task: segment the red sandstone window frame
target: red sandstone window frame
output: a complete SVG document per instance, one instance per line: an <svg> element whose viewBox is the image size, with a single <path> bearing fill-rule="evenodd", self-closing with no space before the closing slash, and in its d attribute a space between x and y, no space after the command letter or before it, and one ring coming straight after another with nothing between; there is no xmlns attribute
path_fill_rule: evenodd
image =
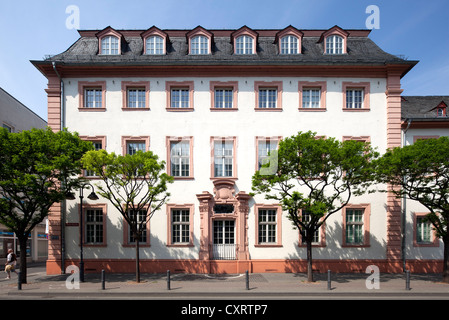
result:
<svg viewBox="0 0 449 320"><path fill-rule="evenodd" d="M436 234L436 230L435 230L430 222L429 220L429 222L432 229L430 235L432 240L429 242L418 242L418 237L417 233L418 225L418 219L424 217L430 213L428 212L414 212L413 215L413 247L439 247L439 239Z"/></svg>
<svg viewBox="0 0 449 320"><path fill-rule="evenodd" d="M188 141L189 145L189 175L187 176L174 176L172 177L176 180L190 180L194 179L193 152L193 136L180 137L168 136L166 138L166 154L167 174L171 176L172 176L171 167L171 144L183 141L183 142Z"/></svg>
<svg viewBox="0 0 449 320"><path fill-rule="evenodd" d="M356 112L365 112L370 111L370 82L343 82L342 84L343 106L343 111ZM348 108L346 99L347 91L348 90L363 90L363 98L362 107L360 108Z"/></svg>
<svg viewBox="0 0 449 320"><path fill-rule="evenodd" d="M143 42L144 47L143 52L146 55L164 55L167 53L166 51L168 35L156 27L151 27L151 28L141 34L141 35ZM151 37L159 37L163 39L163 49L162 47L163 52L162 54L152 53L148 53L147 43L147 39Z"/></svg>
<svg viewBox="0 0 449 320"><path fill-rule="evenodd" d="M198 27L187 33L186 36L188 40L189 55L210 55L212 52L212 48L213 34L200 26L198 26ZM207 52L205 53L193 53L192 50L192 41L195 37L199 37L197 36L205 37L207 40ZM201 47L199 47L199 50L201 50Z"/></svg>
<svg viewBox="0 0 449 320"><path fill-rule="evenodd" d="M231 34L231 41L233 45L233 54L236 55L253 55L257 54L257 43L258 33L245 26L235 31ZM252 49L251 47L252 52L250 53L245 52L241 53L237 53L237 39L241 37L242 36L247 36L251 38L252 38Z"/></svg>
<svg viewBox="0 0 449 320"><path fill-rule="evenodd" d="M271 247L282 247L282 207L278 204L254 204L255 226L255 242L254 247L262 247L266 248ZM259 235L259 229L260 225L259 216L259 210L276 210L276 225L275 229L276 235L275 234L276 240L275 242L260 242Z"/></svg>
<svg viewBox="0 0 449 320"><path fill-rule="evenodd" d="M237 173L237 137L235 136L227 137L217 136L211 136L210 140L211 150L211 163L210 174L211 180L224 179L238 180ZM232 172L232 176L215 176L215 156L214 152L216 140L217 141L224 142L222 141L228 142L232 141L233 145L233 151Z"/></svg>
<svg viewBox="0 0 449 320"><path fill-rule="evenodd" d="M121 82L122 104L122 110L125 111L146 111L150 110L149 102L150 86L150 82L148 81L123 81ZM134 89L144 90L145 92L145 107L141 108L137 107L133 108L128 107L129 97L128 92L129 91L127 90Z"/></svg>
<svg viewBox="0 0 449 320"><path fill-rule="evenodd" d="M106 111L106 81L80 81L79 80L78 85L79 106L78 109L79 111L98 112ZM102 96L101 107L89 108L85 106L85 91L90 89L101 90L102 94Z"/></svg>
<svg viewBox="0 0 449 320"><path fill-rule="evenodd" d="M211 104L210 111L237 111L238 109L238 81L212 81L210 82L210 86ZM232 91L232 108L219 108L215 107L215 91L219 89L231 89Z"/></svg>
<svg viewBox="0 0 449 320"><path fill-rule="evenodd" d="M95 204L87 203L83 203L83 221L80 222L83 224L83 235L81 234L81 230L79 230L79 239L83 241L83 246L88 247L107 247L107 229L106 231L107 225L107 207L108 207L106 203ZM102 243L94 243L86 242L87 222L86 224L87 210L96 210L98 209L102 209L103 220L102 222L103 230ZM80 213L80 206L77 211Z"/></svg>
<svg viewBox="0 0 449 320"><path fill-rule="evenodd" d="M194 216L195 204L166 204L167 226L167 242L166 247L194 247L193 241L194 237ZM189 210L189 243L177 243L173 242L173 223L172 219L173 215L173 210Z"/></svg>
<svg viewBox="0 0 449 320"><path fill-rule="evenodd" d="M166 110L168 111L183 112L194 111L194 81L167 81L166 84ZM189 93L188 98L189 96L189 107L185 108L175 108L171 107L172 94L172 90L174 90L175 89L183 89L183 90L187 89Z"/></svg>
<svg viewBox="0 0 449 320"><path fill-rule="evenodd" d="M130 142L144 142L145 144L145 151L149 151L150 145L150 137L148 136L123 136L121 137L122 151L122 155L126 156L128 150L127 149L127 144Z"/></svg>
<svg viewBox="0 0 449 320"><path fill-rule="evenodd" d="M301 54L302 52L302 41L303 33L295 28L291 26L290 26L276 34L275 42L277 42L278 52L281 55L288 55ZM282 39L289 36L292 36L296 38L297 38L297 53L282 53Z"/></svg>
<svg viewBox="0 0 449 320"><path fill-rule="evenodd" d="M312 247L326 247L326 238L325 231L326 227L324 226L327 224L323 223L318 230L318 234L319 240L320 241L312 243ZM298 242L298 246L301 247L305 247L307 246L306 242L304 242L303 243L301 234L298 232L299 237ZM299 213L302 217L303 211L304 210L300 209Z"/></svg>
<svg viewBox="0 0 449 320"><path fill-rule="evenodd" d="M101 55L116 55L114 54L109 53L107 54L103 54L102 51L102 39L106 37L113 37L117 38L118 44L118 51L117 55L121 55L122 51L121 45L122 35L111 27L109 27L105 29L96 34L96 35L98 39L98 54Z"/></svg>
<svg viewBox="0 0 449 320"><path fill-rule="evenodd" d="M349 34L348 32L344 30L337 26L335 26L330 29L322 34L320 38L319 42L323 41L323 54L328 55L336 55L347 54L347 41ZM327 38L333 36L338 36L342 38L342 53L327 53L326 46Z"/></svg>
<svg viewBox="0 0 449 320"><path fill-rule="evenodd" d="M299 81L298 83L299 101L299 106L298 110L301 111L308 111L315 112L326 111L326 103L327 85L327 81ZM320 104L318 108L304 108L303 105L303 94L304 90L313 89L314 89L316 88L320 89Z"/></svg>
<svg viewBox="0 0 449 320"><path fill-rule="evenodd" d="M342 247L347 248L351 248L370 247L370 222L371 208L371 204L367 203L362 204L348 204L341 210L342 214ZM347 243L346 234L347 225L346 216L346 212L348 209L355 210L363 210L363 243L358 244Z"/></svg>
<svg viewBox="0 0 449 320"><path fill-rule="evenodd" d="M269 82L263 81L255 81L254 83L255 101L255 111L267 111L271 112L282 111L283 109L282 105L283 83L282 81L273 81ZM259 105L259 99L260 91L263 90L269 90L271 89L275 89L276 91L276 107L274 108L260 108Z"/></svg>

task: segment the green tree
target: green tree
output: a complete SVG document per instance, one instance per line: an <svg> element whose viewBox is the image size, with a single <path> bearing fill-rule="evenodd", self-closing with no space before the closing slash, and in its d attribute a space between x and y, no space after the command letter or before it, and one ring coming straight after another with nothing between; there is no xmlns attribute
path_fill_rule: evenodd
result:
<svg viewBox="0 0 449 320"><path fill-rule="evenodd" d="M308 281L313 282L312 265L312 242L315 233L332 214L340 210L349 203L352 196L363 194L371 183L370 167L373 159L378 156L368 143L350 140L340 142L333 138L316 137L316 133L310 132L304 133L300 132L295 136L283 139L279 144L278 151L270 155L270 162L255 173L252 179L252 189L257 193L265 194L265 198L278 201L294 225L299 231L307 247L307 266Z"/></svg>
<svg viewBox="0 0 449 320"><path fill-rule="evenodd" d="M70 189L79 187L80 182L79 175L81 171L80 159L85 152L93 148L91 143L82 141L77 135L66 131L53 132L50 128L44 129L34 129L17 133L10 133L1 127L0 132L0 222L16 234L19 243L20 253L20 267L22 284L27 282L26 263L26 244L29 236L34 227L43 221L47 216L52 205L63 200Z"/></svg>
<svg viewBox="0 0 449 320"><path fill-rule="evenodd" d="M94 171L97 176L103 181L103 184L97 184L99 194L110 201L113 206L120 212L128 225L136 245L136 281L140 283L139 241L146 229L147 224L155 212L161 208L166 202L170 195L167 191L168 183L173 183L173 177L164 173L165 165L165 161L158 161L158 156L149 151L145 152L139 151L132 155L128 154L124 156L112 153L108 153L104 150L90 151L86 153L82 160L85 169Z"/></svg>
<svg viewBox="0 0 449 320"><path fill-rule="evenodd" d="M379 182L388 183L394 186L391 190L397 197L404 197L417 201L430 210L425 219L431 223L436 233L437 237L441 238L444 244L443 273L443 281L449 284L449 235L447 226L449 221L449 137L441 137L438 139L417 140L414 144L402 147L398 147L388 150L382 157L377 160L377 178Z"/></svg>

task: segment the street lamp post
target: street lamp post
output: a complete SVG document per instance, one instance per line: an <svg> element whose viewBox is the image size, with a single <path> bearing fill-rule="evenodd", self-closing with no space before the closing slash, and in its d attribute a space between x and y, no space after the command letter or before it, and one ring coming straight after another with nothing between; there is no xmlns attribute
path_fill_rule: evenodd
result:
<svg viewBox="0 0 449 320"><path fill-rule="evenodd" d="M95 192L94 193L94 188L90 183L86 183L81 186L79 190L80 192L79 196L80 200L80 218L79 222L80 230L80 260L79 264L80 274L80 281L84 283L84 270L83 249L83 244L84 240L83 227L84 222L83 217L83 199L84 197L83 192L85 187L90 188L88 187L92 188L92 192L89 194L87 198L91 200L97 200L99 199ZM75 199L74 195L73 194L67 199Z"/></svg>

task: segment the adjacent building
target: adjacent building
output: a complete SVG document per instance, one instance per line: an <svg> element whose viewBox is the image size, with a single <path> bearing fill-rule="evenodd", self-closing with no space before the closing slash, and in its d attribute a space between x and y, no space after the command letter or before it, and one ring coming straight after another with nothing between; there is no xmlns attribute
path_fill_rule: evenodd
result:
<svg viewBox="0 0 449 320"><path fill-rule="evenodd" d="M46 128L47 122L3 89L0 87L0 122L2 126L10 132L18 132L35 128L39 129ZM45 261L47 258L47 249L48 247L46 229L46 224L43 223L36 226L33 230L28 243L26 255L31 260L36 261L40 260ZM18 241L14 233L10 231L4 226L0 224L0 258L6 258L8 249L13 249L18 255L20 253Z"/></svg>
<svg viewBox="0 0 449 320"><path fill-rule="evenodd" d="M298 272L306 270L306 250L298 234L277 203L265 200L263 195L251 196L251 177L282 138L310 130L321 136L368 141L381 152L402 144L405 119L401 111L401 80L417 62L403 59L385 52L369 38L370 30L346 30L336 26L326 30L300 30L292 26L275 30L255 30L245 26L235 30L208 30L200 26L192 30L162 30L154 26L146 30L117 30L111 27L100 30L81 30L79 39L64 52L44 60L31 62L48 80L48 123L55 131L65 127L94 143L95 148L123 154L150 149L167 162L167 172L176 179L170 186L171 200L150 220L141 244L141 271L146 272L164 272L169 269L175 272L228 273L249 272ZM314 269L321 271L364 271L368 265L377 264L382 271L402 272L404 253L401 202L391 194L375 193L352 198L351 204L331 217L317 235L314 245ZM54 207L49 217L49 244L48 273L60 273L68 264L77 264L80 258L80 241L83 241L85 271L133 272L135 265L133 240L121 215L104 199L92 201L85 198L83 208L84 221L80 221L79 200L67 201ZM442 260L442 247L425 255L416 255L409 249L410 266L415 272L423 269L413 259ZM95 186L99 180L85 172Z"/></svg>

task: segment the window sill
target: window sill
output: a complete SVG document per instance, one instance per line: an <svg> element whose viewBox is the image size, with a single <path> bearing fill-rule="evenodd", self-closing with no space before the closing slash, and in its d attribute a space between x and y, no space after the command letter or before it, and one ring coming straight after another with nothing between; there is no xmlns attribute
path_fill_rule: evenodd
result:
<svg viewBox="0 0 449 320"><path fill-rule="evenodd" d="M166 111L182 112L189 112L194 111L194 108L166 108Z"/></svg>
<svg viewBox="0 0 449 320"><path fill-rule="evenodd" d="M106 110L106 108L78 108L78 110L84 112L84 111L91 112L105 112Z"/></svg>
<svg viewBox="0 0 449 320"><path fill-rule="evenodd" d="M122 111L149 111L150 109L149 107L141 108L130 108L122 107Z"/></svg>
<svg viewBox="0 0 449 320"><path fill-rule="evenodd" d="M175 179L173 180L178 180L182 181L183 180L194 180L194 177L192 176L183 177L171 176Z"/></svg>
<svg viewBox="0 0 449 320"><path fill-rule="evenodd" d="M215 108L212 107L211 106L210 111L214 111L215 113L215 111L219 112L223 111L228 112L234 111L238 111L238 108Z"/></svg>
<svg viewBox="0 0 449 320"><path fill-rule="evenodd" d="M276 248L283 247L283 245L281 244L255 244L254 247L263 248Z"/></svg>
<svg viewBox="0 0 449 320"><path fill-rule="evenodd" d="M324 112L328 110L324 107L316 108L301 108L303 107L297 109L300 111L309 112Z"/></svg>
<svg viewBox="0 0 449 320"><path fill-rule="evenodd" d="M239 179L236 177L212 177L209 179L213 181L218 180L223 180L223 179L236 181L237 180Z"/></svg>
<svg viewBox="0 0 449 320"><path fill-rule="evenodd" d="M368 112L371 110L368 108L344 108L342 109L345 113L346 111L349 112Z"/></svg>
<svg viewBox="0 0 449 320"><path fill-rule="evenodd" d="M257 111L261 111L276 112L281 112L284 110L281 108L256 108L253 110Z"/></svg>
<svg viewBox="0 0 449 320"><path fill-rule="evenodd" d="M165 246L169 247L182 248L193 247L195 246L191 243L187 243L189 244L168 244Z"/></svg>

